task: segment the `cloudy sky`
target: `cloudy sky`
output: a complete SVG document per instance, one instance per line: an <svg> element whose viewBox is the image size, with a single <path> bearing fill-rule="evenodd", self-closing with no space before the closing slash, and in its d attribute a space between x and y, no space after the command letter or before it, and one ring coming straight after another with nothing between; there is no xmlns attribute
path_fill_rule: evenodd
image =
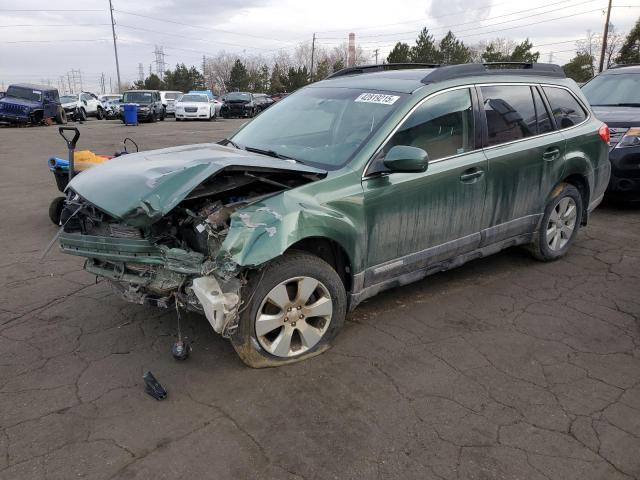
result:
<svg viewBox="0 0 640 480"><path fill-rule="evenodd" d="M584 38L589 30L601 33L607 0L530 0L526 2L499 0L365 0L154 0L113 0L122 81L134 81L138 75L138 65L142 62L146 75L154 58L155 45L163 46L166 62L170 67L179 61L200 66L203 54L211 56L222 50L247 55L261 55L267 60L280 51L293 51L300 42L309 41L315 31L319 47L330 48L345 41L349 32L355 32L358 44L371 54L378 48L380 62L397 41L413 42L419 30L426 25L438 39L450 29L468 45L487 39L502 37L520 41L528 37L542 54L541 60L547 61L552 51L554 63L566 63L573 55L576 40ZM0 87L20 81L38 82L49 81L54 85L72 69L82 71L83 88L97 90L103 72L108 91L110 78L115 87L116 77L108 0L0 0ZM614 0L611 21L619 32L627 32L640 15L640 0Z"/></svg>

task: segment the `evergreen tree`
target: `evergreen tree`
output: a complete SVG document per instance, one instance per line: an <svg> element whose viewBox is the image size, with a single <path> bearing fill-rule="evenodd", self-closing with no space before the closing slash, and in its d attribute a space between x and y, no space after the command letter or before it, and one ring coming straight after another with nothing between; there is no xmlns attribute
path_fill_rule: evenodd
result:
<svg viewBox="0 0 640 480"><path fill-rule="evenodd" d="M278 63L275 63L272 70L271 75L269 82L269 86L268 91L271 94L281 93L284 92L285 87L282 81L283 74L281 69Z"/></svg>
<svg viewBox="0 0 640 480"><path fill-rule="evenodd" d="M594 57L585 52L578 53L568 63L563 66L563 69L567 77L571 78L577 82L585 82L592 77L592 68Z"/></svg>
<svg viewBox="0 0 640 480"><path fill-rule="evenodd" d="M471 61L472 55L470 49L465 46L463 42L457 39L453 33L450 30L445 37L440 41L439 48L439 63L448 64L457 64L468 63Z"/></svg>
<svg viewBox="0 0 640 480"><path fill-rule="evenodd" d="M517 62L521 62L534 63L538 61L540 54L539 52L532 52L531 49L534 45L527 39L515 46L513 51L510 56L510 61Z"/></svg>
<svg viewBox="0 0 640 480"><path fill-rule="evenodd" d="M422 29L416 41L416 44L410 49L410 61L417 63L438 63L438 59L439 53L433 36L429 33L426 27Z"/></svg>
<svg viewBox="0 0 640 480"><path fill-rule="evenodd" d="M245 66L240 59L237 58L231 71L229 83L228 87L229 91L245 91L249 89L249 76Z"/></svg>
<svg viewBox="0 0 640 480"><path fill-rule="evenodd" d="M333 63L332 67L332 71L335 72L345 68L345 64L343 59L341 58L339 58Z"/></svg>
<svg viewBox="0 0 640 480"><path fill-rule="evenodd" d="M193 66L188 69L184 63L182 64L177 64L173 71L167 70L164 75L165 88L169 90L175 90L185 92L196 89L203 89L205 84L203 75Z"/></svg>
<svg viewBox="0 0 640 480"><path fill-rule="evenodd" d="M640 63L640 18L639 18L632 29L627 36L615 60L616 63L625 64Z"/></svg>
<svg viewBox="0 0 640 480"><path fill-rule="evenodd" d="M314 73L314 81L319 81L324 79L330 74L330 70L331 66L329 61L327 58L323 58L323 59L319 61L315 72Z"/></svg>
<svg viewBox="0 0 640 480"><path fill-rule="evenodd" d="M389 54L386 59L387 63L406 63L410 62L410 47L408 44L401 42L397 42L393 49Z"/></svg>

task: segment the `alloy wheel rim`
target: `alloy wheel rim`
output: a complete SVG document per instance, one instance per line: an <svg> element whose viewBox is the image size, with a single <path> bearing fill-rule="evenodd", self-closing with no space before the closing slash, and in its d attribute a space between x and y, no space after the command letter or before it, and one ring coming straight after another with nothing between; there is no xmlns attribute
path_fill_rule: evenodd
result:
<svg viewBox="0 0 640 480"><path fill-rule="evenodd" d="M575 201L570 197L563 197L556 205L552 211L547 224L546 231L546 242L551 251L559 251L563 249L570 240L575 229L577 218L577 206Z"/></svg>
<svg viewBox="0 0 640 480"><path fill-rule="evenodd" d="M333 308L331 295L325 285L312 277L304 276L299 276L284 281L277 285L265 296L258 310L254 324L256 337L261 346L272 355L285 358L299 355L315 347L323 337L331 322Z"/></svg>

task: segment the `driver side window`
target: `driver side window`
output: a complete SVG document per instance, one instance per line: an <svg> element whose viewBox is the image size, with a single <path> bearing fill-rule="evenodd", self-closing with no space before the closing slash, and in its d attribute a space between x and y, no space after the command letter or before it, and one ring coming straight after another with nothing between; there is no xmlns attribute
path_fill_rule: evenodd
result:
<svg viewBox="0 0 640 480"><path fill-rule="evenodd" d="M472 101L469 89L459 89L443 93L430 98L414 111L404 122L383 149L383 156L394 146L403 145L421 148L427 152L430 161L465 153L474 149L474 121Z"/></svg>

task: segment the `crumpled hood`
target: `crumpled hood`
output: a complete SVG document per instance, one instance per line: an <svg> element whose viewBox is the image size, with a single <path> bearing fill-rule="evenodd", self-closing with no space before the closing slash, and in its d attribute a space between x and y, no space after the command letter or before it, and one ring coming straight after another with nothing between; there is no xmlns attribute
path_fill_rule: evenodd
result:
<svg viewBox="0 0 640 480"><path fill-rule="evenodd" d="M125 155L88 169L73 178L68 186L86 200L115 218L122 219L135 215L137 224L151 224L163 217L179 203L194 189L209 177L228 167L247 167L254 170L264 169L293 171L304 173L325 175L325 171L290 161L270 157L212 143L174 147Z"/></svg>
<svg viewBox="0 0 640 480"><path fill-rule="evenodd" d="M597 118L605 123L610 127L625 127L640 126L640 107L628 107L624 106L620 107L612 106L594 106L592 108L594 113Z"/></svg>

